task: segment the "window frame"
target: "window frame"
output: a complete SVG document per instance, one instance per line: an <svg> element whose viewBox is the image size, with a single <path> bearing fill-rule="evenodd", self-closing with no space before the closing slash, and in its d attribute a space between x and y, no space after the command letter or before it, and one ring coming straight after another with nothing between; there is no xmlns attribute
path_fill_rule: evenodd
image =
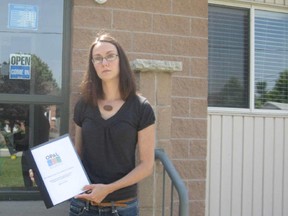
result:
<svg viewBox="0 0 288 216"><path fill-rule="evenodd" d="M288 13L285 6L277 5L268 5L263 3L251 2L230 2L219 0L208 0L208 6L229 7L237 9L248 9L250 18L249 37L249 67L249 108L239 108L217 107L208 107L208 113L217 113L222 112L236 114L241 113L245 114L245 113L249 114L253 113L254 114L261 114L259 115L268 114L287 115L287 110L256 109L254 104L255 100L254 96L255 94L255 85L254 81L255 77L255 37L254 39L255 33L255 10L260 10L269 12Z"/></svg>

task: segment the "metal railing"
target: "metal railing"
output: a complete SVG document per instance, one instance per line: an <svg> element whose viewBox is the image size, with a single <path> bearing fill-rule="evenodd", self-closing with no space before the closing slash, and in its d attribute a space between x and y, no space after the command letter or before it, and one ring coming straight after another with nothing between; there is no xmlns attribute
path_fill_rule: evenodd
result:
<svg viewBox="0 0 288 216"><path fill-rule="evenodd" d="M172 216L173 212L174 199L173 198L173 191L174 187L175 187L178 193L179 201L179 216L188 216L189 214L189 201L188 192L186 187L183 181L168 156L163 149L155 149L155 160L160 160L163 165L163 182L162 203L162 216L166 215L165 214L165 186L166 182L165 178L167 172L171 180L171 190L170 211L170 215Z"/></svg>

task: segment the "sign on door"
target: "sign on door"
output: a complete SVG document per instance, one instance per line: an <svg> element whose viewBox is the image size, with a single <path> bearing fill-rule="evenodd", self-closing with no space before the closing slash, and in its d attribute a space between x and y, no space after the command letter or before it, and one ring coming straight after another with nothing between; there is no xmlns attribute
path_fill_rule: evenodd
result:
<svg viewBox="0 0 288 216"><path fill-rule="evenodd" d="M10 54L10 59L9 78L12 79L24 79L28 80L31 79L31 55L23 54Z"/></svg>

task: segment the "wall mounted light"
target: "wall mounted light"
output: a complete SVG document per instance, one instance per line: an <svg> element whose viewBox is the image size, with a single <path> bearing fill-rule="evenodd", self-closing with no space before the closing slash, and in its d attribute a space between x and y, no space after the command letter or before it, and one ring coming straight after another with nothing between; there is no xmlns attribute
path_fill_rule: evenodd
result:
<svg viewBox="0 0 288 216"><path fill-rule="evenodd" d="M107 2L107 0L95 0L96 3L103 4Z"/></svg>

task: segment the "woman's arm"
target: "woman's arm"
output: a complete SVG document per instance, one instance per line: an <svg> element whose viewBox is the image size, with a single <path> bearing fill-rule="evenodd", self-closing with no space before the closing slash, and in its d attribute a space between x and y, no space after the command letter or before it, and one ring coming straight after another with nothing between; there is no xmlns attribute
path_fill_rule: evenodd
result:
<svg viewBox="0 0 288 216"><path fill-rule="evenodd" d="M99 203L109 194L115 191L120 189L134 184L139 182L151 174L153 170L154 160L155 135L155 124L154 124L138 132L138 139L139 159L139 163L132 171L122 178L110 184L94 184L85 186L84 190L89 190L92 192L88 194L82 194L75 197L77 198L84 199L92 201Z"/></svg>
<svg viewBox="0 0 288 216"><path fill-rule="evenodd" d="M82 157L82 128L79 126L75 124L75 138L74 145L77 152L81 159Z"/></svg>

